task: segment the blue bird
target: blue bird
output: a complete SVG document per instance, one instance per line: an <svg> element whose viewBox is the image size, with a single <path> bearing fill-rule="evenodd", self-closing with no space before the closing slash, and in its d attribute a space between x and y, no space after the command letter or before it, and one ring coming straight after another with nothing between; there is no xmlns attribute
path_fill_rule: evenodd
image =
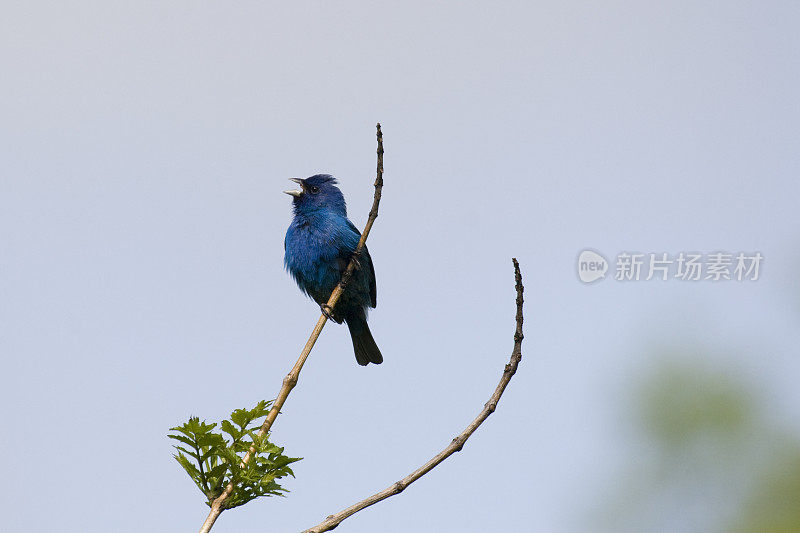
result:
<svg viewBox="0 0 800 533"><path fill-rule="evenodd" d="M384 359L372 336L367 323L367 307L376 308L376 284L373 264L368 249L364 247L349 283L331 313L326 304L331 294L347 267L361 235L358 230L347 217L345 199L336 185L337 181L332 175L318 174L305 179L291 178L300 186L300 190L284 191L292 196L294 217L285 236L285 266L302 291L320 305L324 313L337 323L346 322L352 339L356 359L359 365L380 364Z"/></svg>

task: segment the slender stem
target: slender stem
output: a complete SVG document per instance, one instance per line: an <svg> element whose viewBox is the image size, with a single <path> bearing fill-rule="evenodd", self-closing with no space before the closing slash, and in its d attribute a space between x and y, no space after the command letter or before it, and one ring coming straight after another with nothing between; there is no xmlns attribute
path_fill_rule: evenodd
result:
<svg viewBox="0 0 800 533"><path fill-rule="evenodd" d="M205 494L208 494L209 490L208 485L203 466L204 461L202 459L203 454L199 446L198 447L195 443L194 447L197 453L197 457L199 468L200 476Z"/></svg>
<svg viewBox="0 0 800 533"><path fill-rule="evenodd" d="M365 508L401 492L409 485L430 471L454 453L460 451L467 440L496 408L499 400L508 384L515 373L522 358L521 345L523 338L523 295L524 289L518 261L514 257L513 262L515 274L516 304L516 327L514 335L514 345L509 363L505 366L501 379L494 392L475 419L439 453L412 473L381 491L335 514L329 516L322 522L302 533L321 533L335 528L344 520Z"/></svg>
<svg viewBox="0 0 800 533"><path fill-rule="evenodd" d="M327 303L328 309L333 309L356 268L357 259L364 247L367 238L372 226L377 218L383 183L383 141L381 127L378 122L377 127L377 165L374 197L372 207L369 213L368 219L355 251L339 283L333 291ZM297 383L300 372L328 318L323 313L318 320L296 363L283 380L281 389L259 431L259 437L267 434L290 393ZM226 487L222 494L212 502L210 512L198 533L208 533L223 510L225 502L234 490L234 485L231 481ZM255 453L254 446L250 448L242 460L242 466L246 465Z"/></svg>

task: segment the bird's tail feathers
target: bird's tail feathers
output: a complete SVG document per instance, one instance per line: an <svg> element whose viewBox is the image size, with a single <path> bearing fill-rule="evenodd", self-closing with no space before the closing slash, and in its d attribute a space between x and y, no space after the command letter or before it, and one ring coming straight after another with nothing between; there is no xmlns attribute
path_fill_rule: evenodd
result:
<svg viewBox="0 0 800 533"><path fill-rule="evenodd" d="M359 365L365 366L369 363L379 364L383 362L383 357L370 331L365 318L359 317L348 317L346 321L351 335L356 359Z"/></svg>

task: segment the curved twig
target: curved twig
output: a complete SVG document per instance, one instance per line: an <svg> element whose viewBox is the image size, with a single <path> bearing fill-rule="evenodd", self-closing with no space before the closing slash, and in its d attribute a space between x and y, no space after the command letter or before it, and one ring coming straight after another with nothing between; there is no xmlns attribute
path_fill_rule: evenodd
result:
<svg viewBox="0 0 800 533"><path fill-rule="evenodd" d="M369 213L368 219L355 251L339 283L332 293L327 303L328 309L333 309L356 268L357 260L362 251L371 228L377 218L383 183L383 144L381 126L377 123L377 163L374 198L372 207ZM327 321L327 316L323 313L318 320L307 342L294 366L283 380L281 388L259 432L259 437L267 434L291 391L295 387L301 370L324 326ZM200 529L198 533L208 533L218 517L225 508L224 504L234 489L234 485L230 482L222 494L212 502L210 511L206 520ZM252 446L243 459L242 464L248 463L255 451Z"/></svg>
<svg viewBox="0 0 800 533"><path fill-rule="evenodd" d="M469 424L463 432L456 437L442 451L412 473L383 490L333 515L329 516L322 522L302 533L319 533L333 529L349 517L367 507L400 493L409 485L430 471L454 453L461 450L465 442L496 408L499 400L508 384L515 373L522 358L521 345L523 338L523 293L524 289L518 262L514 257L513 262L515 274L516 302L516 329L514 335L514 346L509 363L506 365L500 381L492 395L476 418Z"/></svg>

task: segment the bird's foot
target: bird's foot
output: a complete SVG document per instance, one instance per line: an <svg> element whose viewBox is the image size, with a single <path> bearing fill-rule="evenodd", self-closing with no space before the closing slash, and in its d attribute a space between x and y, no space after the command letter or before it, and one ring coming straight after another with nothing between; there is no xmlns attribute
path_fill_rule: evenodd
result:
<svg viewBox="0 0 800 533"><path fill-rule="evenodd" d="M322 314L328 319L335 321L334 317L333 316L333 308L326 303L325 304L321 304L320 307Z"/></svg>

